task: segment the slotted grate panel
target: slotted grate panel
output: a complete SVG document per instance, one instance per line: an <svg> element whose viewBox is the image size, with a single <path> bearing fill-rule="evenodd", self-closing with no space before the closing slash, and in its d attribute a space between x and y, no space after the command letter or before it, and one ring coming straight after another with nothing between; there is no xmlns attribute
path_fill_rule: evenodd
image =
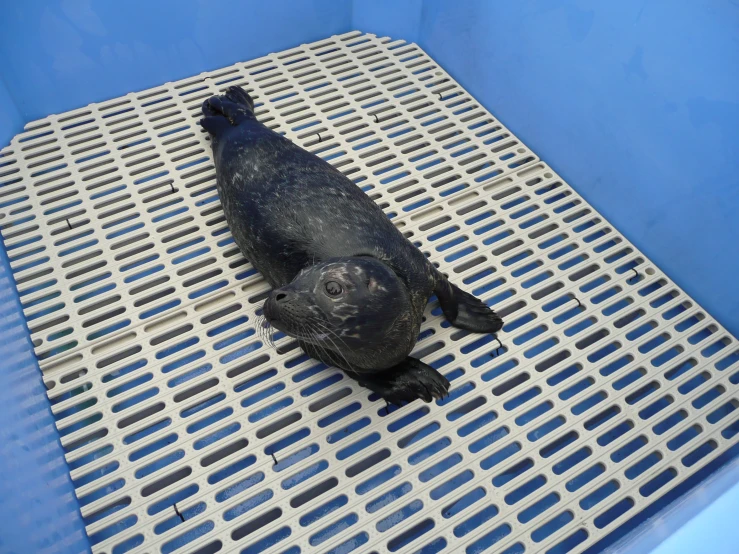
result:
<svg viewBox="0 0 739 554"><path fill-rule="evenodd" d="M0 226L95 553L150 552L506 552L583 551L736 445L739 370L737 342L414 44L351 33L32 123L0 156ZM450 328L434 302L429 305L416 352L452 380L452 394L441 402L390 409L337 371L304 357L286 337L277 336L277 352L266 345L255 328L255 316L268 287L235 248L219 205L208 141L198 125L201 101L233 84L243 85L254 95L260 120L338 167L376 200L398 227L456 282L492 304L507 320L499 340Z"/></svg>

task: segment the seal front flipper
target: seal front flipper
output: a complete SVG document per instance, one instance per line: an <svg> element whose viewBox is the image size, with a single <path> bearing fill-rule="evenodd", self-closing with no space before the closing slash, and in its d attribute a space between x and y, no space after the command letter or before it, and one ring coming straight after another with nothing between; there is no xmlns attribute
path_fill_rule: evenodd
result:
<svg viewBox="0 0 739 554"><path fill-rule="evenodd" d="M455 327L479 333L495 333L503 327L503 320L489 307L482 301L473 295L462 290L442 276L437 282L434 292L439 300L443 312L447 320Z"/></svg>
<svg viewBox="0 0 739 554"><path fill-rule="evenodd" d="M420 398L428 403L435 399L439 399L447 394L450 384L446 378L432 367L412 357L407 358L389 369L371 373L361 373L346 371L347 375L357 380L359 384L378 394L387 401L395 405L399 406Z"/></svg>
<svg viewBox="0 0 739 554"><path fill-rule="evenodd" d="M311 344L299 340L299 345L307 355L328 365L341 368L350 377L354 379L362 386L376 393L389 402L399 406L403 404L420 398L427 402L441 398L447 394L450 384L446 378L431 366L411 357L407 357L402 361L391 368L374 372L360 372L347 370L345 361L339 354L327 349L320 349Z"/></svg>

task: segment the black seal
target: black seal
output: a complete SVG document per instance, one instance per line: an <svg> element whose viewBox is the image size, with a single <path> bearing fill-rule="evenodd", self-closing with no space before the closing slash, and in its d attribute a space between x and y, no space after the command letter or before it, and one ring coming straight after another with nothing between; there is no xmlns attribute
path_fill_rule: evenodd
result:
<svg viewBox="0 0 739 554"><path fill-rule="evenodd" d="M242 253L274 288L263 306L266 319L276 328L297 339L302 349L310 356L343 369L349 376L396 405L419 398L427 402L445 395L450 385L446 378L429 365L408 356L416 342L427 300L435 293L447 320L454 326L474 332L495 333L502 327L502 321L485 303L449 282L400 232L373 201L362 190L334 167L257 121L251 97L240 87L231 87L223 94L204 101L202 125L211 136L219 195L233 236Z"/></svg>

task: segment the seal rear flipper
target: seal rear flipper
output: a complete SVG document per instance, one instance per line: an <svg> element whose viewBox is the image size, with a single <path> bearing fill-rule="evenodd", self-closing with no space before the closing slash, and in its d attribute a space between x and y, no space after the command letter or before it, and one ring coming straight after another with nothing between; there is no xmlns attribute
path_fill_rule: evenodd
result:
<svg viewBox="0 0 739 554"><path fill-rule="evenodd" d="M235 126L239 125L243 121L256 119L254 112L254 103L250 96L242 89L238 87L230 87L224 95L215 95L205 100L202 105L202 111L206 119L211 118L224 118L230 125Z"/></svg>
<svg viewBox="0 0 739 554"><path fill-rule="evenodd" d="M253 115L254 109L254 104L253 100L249 94L242 88L238 86L231 86L226 90L225 95L228 99L237 104L242 104L248 106Z"/></svg>
<svg viewBox="0 0 739 554"><path fill-rule="evenodd" d="M200 125L211 135L217 135L227 129L231 128L231 124L226 118L219 116L209 116L204 118L200 120Z"/></svg>
<svg viewBox="0 0 739 554"><path fill-rule="evenodd" d="M440 399L447 394L450 384L446 378L432 367L412 357L408 357L392 368L372 373L361 373L346 371L347 375L358 381L359 384L378 394L389 403L399 406L420 398L428 403L435 399Z"/></svg>
<svg viewBox="0 0 739 554"><path fill-rule="evenodd" d="M489 307L482 301L473 295L462 290L445 279L440 279L434 291L440 303L443 312L447 320L455 327L479 333L495 333L503 327L503 320Z"/></svg>

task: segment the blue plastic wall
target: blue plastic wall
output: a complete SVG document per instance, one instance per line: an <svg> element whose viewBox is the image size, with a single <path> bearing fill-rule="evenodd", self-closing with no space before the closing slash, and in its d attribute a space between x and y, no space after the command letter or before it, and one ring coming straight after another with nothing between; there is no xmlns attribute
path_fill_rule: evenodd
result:
<svg viewBox="0 0 739 554"><path fill-rule="evenodd" d="M32 0L4 5L0 28L0 147L32 120L329 36L354 29L416 41L639 247L734 334L739 336L739 218L735 215L739 201L739 71L739 4L731 0L620 0L614 3L579 0L520 0L516 2L421 0L146 0ZM79 552L88 549L76 504L4 256L0 251L0 445L0 552Z"/></svg>
<svg viewBox="0 0 739 554"><path fill-rule="evenodd" d="M32 0L3 6L3 17L0 21L0 75L25 121L36 119L160 84L295 46L349 30L351 23L351 4L340 0L278 0L258 1L220 0Z"/></svg>
<svg viewBox="0 0 739 554"><path fill-rule="evenodd" d="M0 105L3 108L0 108L0 148L5 145L13 134L22 129L24 120L9 93L2 77L2 73L0 73Z"/></svg>
<svg viewBox="0 0 739 554"><path fill-rule="evenodd" d="M88 543L57 433L23 318L5 253L0 253L0 553L30 554L40 552L85 552L88 548Z"/></svg>

